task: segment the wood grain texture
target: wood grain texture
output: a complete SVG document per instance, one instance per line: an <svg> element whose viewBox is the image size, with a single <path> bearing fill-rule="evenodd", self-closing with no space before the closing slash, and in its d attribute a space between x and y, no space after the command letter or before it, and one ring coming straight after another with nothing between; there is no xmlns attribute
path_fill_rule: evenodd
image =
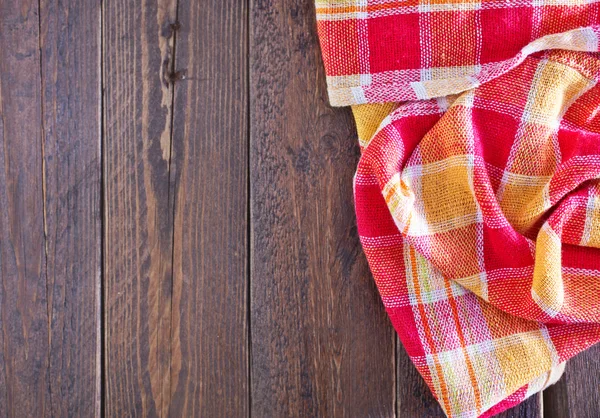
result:
<svg viewBox="0 0 600 418"><path fill-rule="evenodd" d="M0 4L1 27L0 32L0 232L0 273L2 284L0 292L2 347L0 358L0 412L3 416L18 417L70 416L91 417L100 416L100 297L100 118L99 3L41 1L37 2L4 2Z"/></svg>
<svg viewBox="0 0 600 418"><path fill-rule="evenodd" d="M352 180L359 153L355 131L349 109L333 109L328 106L324 77L316 33L314 5L312 0L261 0L252 2L250 47L251 89L251 285L252 417L284 416L289 417L389 417L395 414L395 393L394 334L385 315L359 244L353 208Z"/></svg>
<svg viewBox="0 0 600 418"><path fill-rule="evenodd" d="M50 417L51 393L49 378L49 301L47 296L46 255L44 232L44 197L42 171L42 104L40 89L39 16L38 2L2 1L0 5L0 252L0 354L0 415L7 417Z"/></svg>
<svg viewBox="0 0 600 418"><path fill-rule="evenodd" d="M175 71L186 71L186 79L175 83L173 154L175 194L174 282L173 290L172 388L171 417L243 417L249 414L248 364L248 214L248 151L247 20L248 2L244 0L224 0L216 2L200 2L186 0L179 3L178 14L181 28L177 34Z"/></svg>
<svg viewBox="0 0 600 418"><path fill-rule="evenodd" d="M544 392L544 417L551 418L595 418L600 417L600 345L596 345L588 350L575 356L567 362L565 373L559 381Z"/></svg>
<svg viewBox="0 0 600 418"><path fill-rule="evenodd" d="M104 83L104 200L105 243L104 250L105 302L104 320L105 334L106 415L112 417L167 416L170 394L170 358L173 220L171 174L171 127L172 89L168 79L171 64L174 34L170 26L176 20L176 5L174 0L148 0L141 2L105 2L103 11Z"/></svg>
<svg viewBox="0 0 600 418"><path fill-rule="evenodd" d="M100 152L101 130L100 1L80 1L41 0L40 19L41 80L45 199L46 265L49 325L50 326L48 368L50 414L57 417L100 417L100 319L101 227Z"/></svg>
<svg viewBox="0 0 600 418"><path fill-rule="evenodd" d="M315 26L313 0L153 0L116 2L47 0L0 1L0 417L343 417L443 417L443 413L401 346L387 319L359 243L353 207L352 182L359 151L350 110L329 108ZM497 417L504 418L595 418L600 416L600 345L571 359L560 383ZM169 74L181 70L186 79L174 81Z"/></svg>

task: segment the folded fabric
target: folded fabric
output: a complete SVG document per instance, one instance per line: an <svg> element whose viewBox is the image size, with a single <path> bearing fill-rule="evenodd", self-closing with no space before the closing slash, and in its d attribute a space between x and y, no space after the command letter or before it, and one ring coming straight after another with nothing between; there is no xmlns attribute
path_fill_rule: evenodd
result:
<svg viewBox="0 0 600 418"><path fill-rule="evenodd" d="M366 0L316 0L317 20L331 105L352 105L362 152L354 183L357 222L361 241L385 307L409 356L449 417L487 417L511 407L557 380L567 359L600 341L600 179L600 56L598 49L600 30L599 3L567 0L538 1Z"/></svg>

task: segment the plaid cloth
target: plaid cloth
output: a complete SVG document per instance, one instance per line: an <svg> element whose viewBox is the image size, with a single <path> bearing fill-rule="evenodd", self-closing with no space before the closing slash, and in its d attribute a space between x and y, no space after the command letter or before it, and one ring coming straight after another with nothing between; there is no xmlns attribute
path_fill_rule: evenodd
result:
<svg viewBox="0 0 600 418"><path fill-rule="evenodd" d="M387 312L409 356L449 417L491 416L515 405L557 380L566 360L600 340L600 62L598 47L600 15L599 3L565 0L506 1L486 0L317 0L317 20L332 105L353 105L362 154L354 184L358 228L361 241Z"/></svg>

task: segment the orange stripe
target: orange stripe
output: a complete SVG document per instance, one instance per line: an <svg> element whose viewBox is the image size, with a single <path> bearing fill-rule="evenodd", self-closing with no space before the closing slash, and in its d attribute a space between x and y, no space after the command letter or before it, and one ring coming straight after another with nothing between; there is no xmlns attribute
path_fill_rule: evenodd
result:
<svg viewBox="0 0 600 418"><path fill-rule="evenodd" d="M364 6L355 6L333 7L329 6L316 8L317 14L333 15L335 14L367 12L369 13L374 12L393 9L397 9L398 7L415 6L419 4L416 2L407 4L405 0L404 2L397 2ZM477 0L438 0L435 4L466 4L475 3Z"/></svg>
<svg viewBox="0 0 600 418"><path fill-rule="evenodd" d="M431 331L428 324L425 310L423 306L417 272L416 256L413 248L409 245L411 266L413 274L413 284L415 291L415 295L418 303L417 304L421 318L423 318L422 322L427 342L430 347L434 348L435 344L431 335ZM441 388L443 405L448 417L452 417L452 411L450 406L448 390L443 377L443 373L436 354L434 354L432 348L432 354L434 358L434 363L436 372Z"/></svg>
<svg viewBox="0 0 600 418"><path fill-rule="evenodd" d="M449 280L444 279L448 300L451 307L456 328L462 348L463 353L465 358L468 371L474 391L477 411L478 416L481 412L481 396L478 388L474 369L466 348L466 343L459 320L457 304L452 294Z"/></svg>
<svg viewBox="0 0 600 418"><path fill-rule="evenodd" d="M395 3L389 4L371 5L365 6L349 6L336 8L330 7L316 8L317 14L336 14L347 13L370 12L392 9L396 8L400 5L405 6L405 4Z"/></svg>

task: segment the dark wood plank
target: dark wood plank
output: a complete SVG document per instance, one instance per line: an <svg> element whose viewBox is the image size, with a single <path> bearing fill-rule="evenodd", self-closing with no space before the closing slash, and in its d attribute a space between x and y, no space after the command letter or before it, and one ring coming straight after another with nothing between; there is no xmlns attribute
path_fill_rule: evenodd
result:
<svg viewBox="0 0 600 418"><path fill-rule="evenodd" d="M544 417L549 418L596 418L600 416L600 345L596 345L588 350L577 355L567 362L565 373L559 382L544 391Z"/></svg>
<svg viewBox="0 0 600 418"><path fill-rule="evenodd" d="M46 254L44 234L44 197L42 171L42 129L38 2L2 1L0 5L0 324L1 331L0 352L0 415L8 417L44 417L50 415L51 396L49 384L48 358L49 352L49 301L47 295L46 268Z"/></svg>
<svg viewBox="0 0 600 418"><path fill-rule="evenodd" d="M169 406L170 390L170 362L173 214L171 178L171 125L172 89L168 80L174 37L170 26L176 19L176 0L105 2L103 11L104 133L103 148L104 154L105 244L104 248L105 296L106 415L112 417L165 416Z"/></svg>
<svg viewBox="0 0 600 418"><path fill-rule="evenodd" d="M100 417L100 327L101 313L100 308L101 236L100 143L101 139L100 2L41 0L40 4L41 28L40 36L42 87L45 218L46 246L46 270L48 291L48 310L50 330L48 376L50 389L49 404L51 415L58 417Z"/></svg>
<svg viewBox="0 0 600 418"><path fill-rule="evenodd" d="M0 5L0 143L0 272L2 284L0 294L2 341L0 360L0 411L5 416L15 417L72 416L91 417L100 415L100 233L100 169L99 146L100 137L99 4L42 2L5 2Z"/></svg>
<svg viewBox="0 0 600 418"><path fill-rule="evenodd" d="M174 417L245 417L249 412L247 295L248 291L248 234L248 153L247 20L248 4L247 0L227 0L204 2L186 0L180 2L178 12L181 28L177 35L176 52L176 72L186 70L186 79L176 83L174 114L174 159L176 167L173 315L172 399L170 415Z"/></svg>
<svg viewBox="0 0 600 418"><path fill-rule="evenodd" d="M359 243L353 207L352 180L359 154L355 129L349 109L333 109L328 106L322 65L316 32L314 5L312 0L262 0L253 2L251 13L251 220L251 279L252 415L258 417L276 416L280 417L389 417L395 414L395 392L394 335L376 291Z"/></svg>

